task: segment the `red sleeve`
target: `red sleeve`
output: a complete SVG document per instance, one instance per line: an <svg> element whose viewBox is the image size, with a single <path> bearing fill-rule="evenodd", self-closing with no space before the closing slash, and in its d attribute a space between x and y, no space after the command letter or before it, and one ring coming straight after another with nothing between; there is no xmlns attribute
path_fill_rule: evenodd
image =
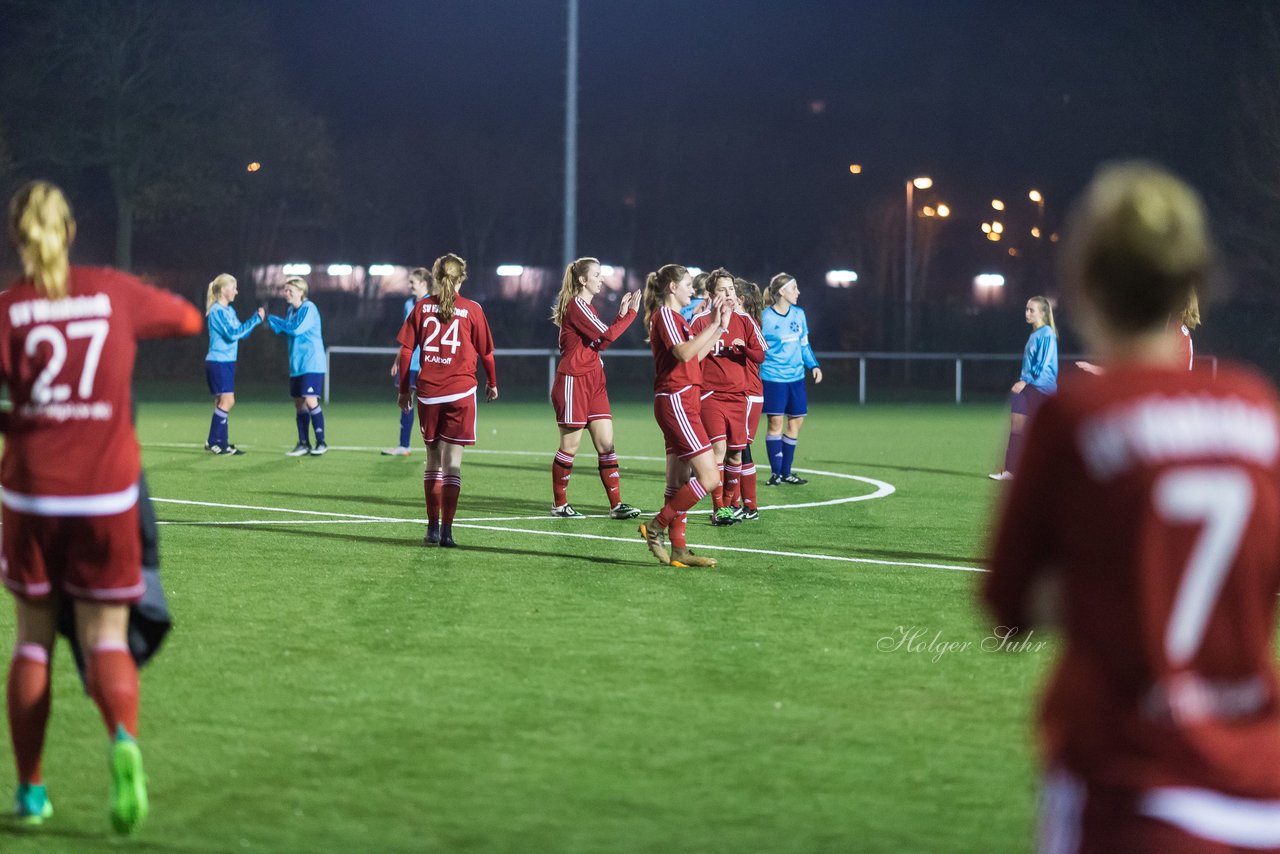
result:
<svg viewBox="0 0 1280 854"><path fill-rule="evenodd" d="M482 309L477 303L471 325L472 343L487 375L487 385L496 388L498 384L496 373L496 366L493 353L494 347L490 329Z"/></svg>
<svg viewBox="0 0 1280 854"><path fill-rule="evenodd" d="M735 315L741 322L745 330L742 337L746 344L745 352L748 359L757 364L762 364L765 358L765 343L759 329L752 318L748 316Z"/></svg>
<svg viewBox="0 0 1280 854"><path fill-rule="evenodd" d="M204 319L200 312L188 301L169 291L149 285L132 276L116 272L117 281L130 291L129 302L133 320L135 337L140 340L147 339L196 335L203 330Z"/></svg>
<svg viewBox="0 0 1280 854"><path fill-rule="evenodd" d="M1054 552L1052 528L1059 517L1055 499L1060 493L1060 484L1067 474L1068 461L1075 456L1070 439L1071 432L1053 398L1043 404L1032 420L1016 475L1010 485L1000 512L982 597L998 625L1014 628L1029 628L1028 593L1039 574L1052 567Z"/></svg>
<svg viewBox="0 0 1280 854"><path fill-rule="evenodd" d="M625 332L638 315L637 310L634 309L617 317L600 336L596 349L601 351L606 349L614 341Z"/></svg>
<svg viewBox="0 0 1280 854"><path fill-rule="evenodd" d="M417 346L417 330L416 311L410 311L395 338L402 348L398 357L399 368L398 377L399 390L401 394L409 393L409 372L417 367L410 364L413 351Z"/></svg>
<svg viewBox="0 0 1280 854"><path fill-rule="evenodd" d="M579 299L575 298L569 301L564 317L562 322L589 346L607 332L608 328L590 309L583 306Z"/></svg>
<svg viewBox="0 0 1280 854"><path fill-rule="evenodd" d="M664 306L659 308L655 316L653 325L656 329L661 343L665 349L670 350L687 339L683 337L680 326L683 319L675 312Z"/></svg>

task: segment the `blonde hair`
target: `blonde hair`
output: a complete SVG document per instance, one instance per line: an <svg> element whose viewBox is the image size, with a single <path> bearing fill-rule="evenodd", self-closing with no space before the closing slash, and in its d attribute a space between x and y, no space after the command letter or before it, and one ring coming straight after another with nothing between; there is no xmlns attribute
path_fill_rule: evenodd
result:
<svg viewBox="0 0 1280 854"><path fill-rule="evenodd" d="M1051 330L1055 337L1058 335L1054 319L1052 305L1047 297L1037 295L1030 298L1028 301L1039 304L1042 314L1045 319L1045 323Z"/></svg>
<svg viewBox="0 0 1280 854"><path fill-rule="evenodd" d="M69 249L75 238L76 225L69 205L63 193L57 186L45 181L33 181L20 188L9 203L9 227L10 237L21 257L25 275L31 279L37 291L46 298L56 300L64 298L68 292L69 266Z"/></svg>
<svg viewBox="0 0 1280 854"><path fill-rule="evenodd" d="M647 275L643 296L645 313L644 322L646 329L648 329L652 315L663 305L670 285L681 281L689 274L686 267L676 264L668 264Z"/></svg>
<svg viewBox="0 0 1280 854"><path fill-rule="evenodd" d="M761 290L756 283L738 278L735 282L735 286L742 309L753 318L757 326L762 324L763 296Z"/></svg>
<svg viewBox="0 0 1280 854"><path fill-rule="evenodd" d="M1201 317L1197 293L1194 289L1189 294L1186 304L1182 311L1180 316L1182 325L1186 326L1188 330L1193 330L1201 325Z"/></svg>
<svg viewBox="0 0 1280 854"><path fill-rule="evenodd" d="M1134 161L1104 165L1071 210L1063 254L1063 279L1096 306L1107 323L1120 332L1146 331L1162 324L1185 308L1189 292L1205 290L1214 252L1203 203L1196 191L1167 170L1149 163Z"/></svg>
<svg viewBox="0 0 1280 854"><path fill-rule="evenodd" d="M592 264L599 266L598 258L584 257L576 260L567 266L562 285L552 312L551 319L556 326L561 326L569 302L583 289L579 279L587 276Z"/></svg>
<svg viewBox="0 0 1280 854"><path fill-rule="evenodd" d="M302 292L304 298L307 296L309 288L307 281L301 277L295 276L291 276L285 280L284 285L286 286L293 286Z"/></svg>
<svg viewBox="0 0 1280 854"><path fill-rule="evenodd" d="M776 275L771 279L767 289L767 294L765 298L765 304L771 306L775 304L778 298L778 293L791 282L796 281L794 277L784 272Z"/></svg>
<svg viewBox="0 0 1280 854"><path fill-rule="evenodd" d="M215 277L209 284L207 289L206 306L206 316L212 307L220 298L225 288L229 285L234 285L238 282L234 277L226 273L222 273Z"/></svg>
<svg viewBox="0 0 1280 854"><path fill-rule="evenodd" d="M449 253L436 259L432 269L432 276L435 284L434 294L438 301L440 319L447 324L452 318L458 290L467 277L466 261L453 253Z"/></svg>

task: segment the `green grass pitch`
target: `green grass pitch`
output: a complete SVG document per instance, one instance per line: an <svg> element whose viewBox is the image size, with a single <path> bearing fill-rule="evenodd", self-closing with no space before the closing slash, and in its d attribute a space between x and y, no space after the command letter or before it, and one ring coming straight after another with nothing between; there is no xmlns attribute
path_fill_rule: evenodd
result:
<svg viewBox="0 0 1280 854"><path fill-rule="evenodd" d="M802 434L796 465L811 481L804 487L760 488L761 520L724 529L709 527L705 503L690 517L689 542L722 562L713 570L671 569L654 563L630 522L608 521L592 449L585 443L568 493L586 520L549 519L549 468L557 437L549 404L500 401L480 408L479 446L465 453L456 551L422 548L421 443L409 459L379 456L397 434L394 404L337 401L325 406L332 453L323 458L286 458L295 439L291 403L250 394L232 413L231 436L248 455L221 459L201 451L209 410L194 394L187 403L143 403L138 426L161 527L163 574L177 625L164 653L143 672L142 743L151 783L152 817L130 848L146 851L742 852L1013 852L1029 848L1036 781L1030 725L1032 697L1055 650L984 652L991 627L974 605L989 513L1000 487L986 478L1002 451L1007 414L1000 407L816 407ZM36 833L0 828L3 851L119 851L107 828L104 733L62 647L55 654L54 707L44 767L56 814ZM614 406L625 499L652 514L663 496L661 441L648 404ZM884 498L830 503L889 489ZM0 621L12 636L12 611L4 607ZM13 768L6 741L0 769Z"/></svg>

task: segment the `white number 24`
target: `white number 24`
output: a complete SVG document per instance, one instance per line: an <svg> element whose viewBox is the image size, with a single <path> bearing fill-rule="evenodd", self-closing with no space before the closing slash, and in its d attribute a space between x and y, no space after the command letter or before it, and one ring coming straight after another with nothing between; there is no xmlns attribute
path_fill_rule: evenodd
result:
<svg viewBox="0 0 1280 854"><path fill-rule="evenodd" d="M1154 507L1163 521L1178 524L1198 523L1203 527L1188 559L1165 634L1165 649L1169 662L1175 666L1185 665L1199 649L1212 611L1221 591L1227 574L1238 554L1242 537L1254 506L1254 486L1246 470L1232 467L1198 467L1177 469L1160 476L1154 487Z"/></svg>
<svg viewBox="0 0 1280 854"><path fill-rule="evenodd" d="M459 323L456 317L445 328L435 316L429 315L424 322L425 337L422 342L422 351L437 353L442 349L433 343L443 327L444 333L440 338L440 344L450 347L450 352L455 354L460 346L459 333Z"/></svg>
<svg viewBox="0 0 1280 854"><path fill-rule="evenodd" d="M48 360L33 384L32 399L38 404L66 401L72 396L69 384L54 384L66 362L67 350L67 340L89 339L89 345L84 359L77 389L78 396L83 399L90 397L103 348L109 331L109 322L105 319L91 319L67 323L65 336L55 325L41 325L34 327L25 339L24 353L29 357L35 357L41 343L50 345Z"/></svg>

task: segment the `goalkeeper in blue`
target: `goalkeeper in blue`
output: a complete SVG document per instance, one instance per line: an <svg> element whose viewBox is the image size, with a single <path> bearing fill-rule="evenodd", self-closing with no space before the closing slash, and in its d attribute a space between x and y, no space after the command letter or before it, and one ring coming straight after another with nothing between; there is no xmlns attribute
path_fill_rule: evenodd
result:
<svg viewBox="0 0 1280 854"><path fill-rule="evenodd" d="M207 292L206 309L206 323L209 335L209 347L205 363L207 384L214 399L214 408L205 449L216 455L241 456L244 452L229 442L229 413L235 403L234 386L239 341L249 335L265 318L265 310L260 308L241 324L231 304L237 296L237 280L232 276L223 272L210 282Z"/></svg>
<svg viewBox="0 0 1280 854"><path fill-rule="evenodd" d="M299 443L286 455L295 457L308 456L319 456L327 453L324 419L319 399L327 370L327 363L319 311L315 304L307 299L308 285L304 279L294 276L286 280L284 292L289 309L285 317L268 316L267 321L274 333L289 337L290 396L294 399ZM315 445L309 442L311 428L315 432Z"/></svg>
<svg viewBox="0 0 1280 854"><path fill-rule="evenodd" d="M759 372L763 382L764 412L767 417L766 447L771 470L766 486L806 484L807 480L792 474L792 467L799 431L807 414L806 371L811 372L815 383L822 383L822 372L809 342L809 331L805 311L798 306L799 290L795 278L785 273L780 273L771 280L766 293L767 308L762 313L762 331L767 347L765 360Z"/></svg>

